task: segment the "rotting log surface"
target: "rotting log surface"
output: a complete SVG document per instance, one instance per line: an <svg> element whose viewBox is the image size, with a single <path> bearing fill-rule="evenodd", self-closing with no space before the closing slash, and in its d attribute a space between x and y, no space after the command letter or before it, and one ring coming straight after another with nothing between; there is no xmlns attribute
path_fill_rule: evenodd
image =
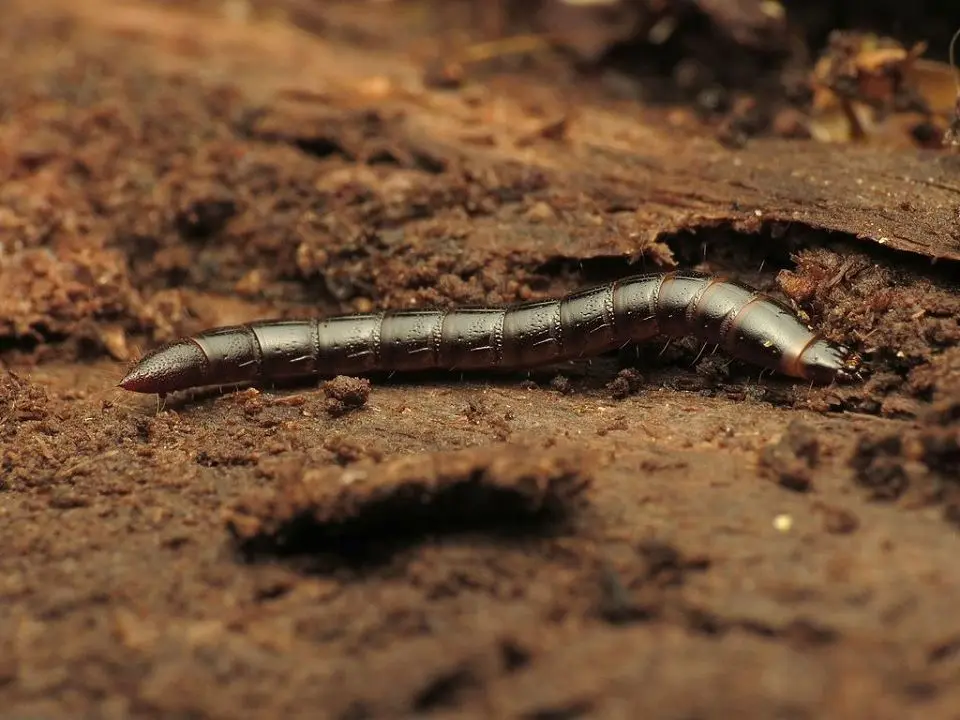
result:
<svg viewBox="0 0 960 720"><path fill-rule="evenodd" d="M330 11L313 36L271 16L227 20L180 4L42 1L6 3L0 15L0 230L0 548L0 707L5 717L143 716L266 717L330 716L669 717L951 717L958 704L958 490L960 363L956 291L960 165L952 155L767 140L729 151L678 116L515 75L448 91L423 89L418 49L432 40L398 4ZM675 261L738 276L789 296L832 336L864 351L874 375L860 387L813 389L770 378L684 343L612 361L519 377L430 377L361 386L342 379L323 387L252 390L156 403L113 387L141 348L211 325L307 312L526 299L571 289L581 282ZM537 510L545 503L564 512L550 523Z"/></svg>

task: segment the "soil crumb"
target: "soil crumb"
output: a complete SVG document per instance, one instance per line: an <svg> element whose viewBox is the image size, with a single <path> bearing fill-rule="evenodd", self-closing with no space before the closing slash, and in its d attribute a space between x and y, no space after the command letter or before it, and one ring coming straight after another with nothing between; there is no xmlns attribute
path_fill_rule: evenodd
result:
<svg viewBox="0 0 960 720"><path fill-rule="evenodd" d="M789 424L785 433L778 441L766 445L760 453L759 461L760 466L776 477L777 482L784 488L798 492L809 492L813 486L812 472L819 462L820 444L814 430L802 421L794 421Z"/></svg>
<svg viewBox="0 0 960 720"><path fill-rule="evenodd" d="M325 410L332 417L339 417L345 414L363 407L367 402L370 394L371 384L368 379L343 376L338 376L324 383L321 386L326 398Z"/></svg>
<svg viewBox="0 0 960 720"><path fill-rule="evenodd" d="M607 389L611 397L616 400L623 400L638 392L642 388L644 380L643 376L635 369L631 368L625 368L618 373L615 379L608 383Z"/></svg>
<svg viewBox="0 0 960 720"><path fill-rule="evenodd" d="M487 449L472 449L446 453L403 456L386 462L363 460L346 469L310 469L283 479L277 488L240 497L228 514L227 525L244 555L294 555L316 552L363 555L377 546L401 544L429 534L479 531L521 534L526 530L537 530L564 517L590 483L587 459L578 452L552 450L532 454L529 448L506 445L494 455Z"/></svg>
<svg viewBox="0 0 960 720"><path fill-rule="evenodd" d="M899 431L861 439L850 461L858 485L866 490L872 500L889 502L898 501L907 506L941 505L947 522L960 526L960 486L957 482L957 471L960 464L960 402L942 401L933 405L921 418L921 428L911 431Z"/></svg>

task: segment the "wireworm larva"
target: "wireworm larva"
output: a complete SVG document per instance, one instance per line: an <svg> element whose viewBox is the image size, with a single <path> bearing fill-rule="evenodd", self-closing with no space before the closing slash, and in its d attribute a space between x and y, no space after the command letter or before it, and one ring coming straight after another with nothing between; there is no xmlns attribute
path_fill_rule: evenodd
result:
<svg viewBox="0 0 960 720"><path fill-rule="evenodd" d="M164 394L194 387L268 381L302 377L364 374L378 371L524 369L597 354L660 335L668 337L692 336L725 349L730 355L780 373L820 384L859 379L860 358L844 347L821 338L781 303L739 283L691 272L670 272L632 276L554 299L521 303L509 306L403 310L300 320L273 320L213 329L160 347L144 356L120 382L120 387L135 392Z"/></svg>

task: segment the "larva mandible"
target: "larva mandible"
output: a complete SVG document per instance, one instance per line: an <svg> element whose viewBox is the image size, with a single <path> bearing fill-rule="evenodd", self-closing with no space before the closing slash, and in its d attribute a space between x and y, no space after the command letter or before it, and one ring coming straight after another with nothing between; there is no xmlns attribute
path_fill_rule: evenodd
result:
<svg viewBox="0 0 960 720"><path fill-rule="evenodd" d="M506 306L403 310L299 320L271 320L214 329L162 346L145 355L120 382L120 387L133 392L164 394L197 387L312 377L437 369L455 370L526 369L601 353L658 336L673 337L693 336L707 344L717 344L734 357L783 374L821 384L860 379L860 358L848 349L822 338L779 302L743 284L697 273L680 271L632 276L558 298Z"/></svg>

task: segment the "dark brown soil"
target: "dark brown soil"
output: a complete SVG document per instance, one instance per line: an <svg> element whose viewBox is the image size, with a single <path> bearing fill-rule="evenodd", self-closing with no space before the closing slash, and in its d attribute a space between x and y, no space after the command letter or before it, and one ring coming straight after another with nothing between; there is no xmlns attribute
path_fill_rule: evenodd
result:
<svg viewBox="0 0 960 720"><path fill-rule="evenodd" d="M426 69L460 40L455 23L436 28L437 3L411 2L349 4L8 0L0 15L0 718L496 717L501 718L959 718L960 673L960 157L946 150L839 145L763 137L732 150L690 110L606 95L561 57L426 83ZM124 392L115 385L143 349L207 327L269 317L540 298L635 271L679 266L733 275L795 303L828 336L858 349L870 373L860 385L811 389L679 341L526 375L336 378L321 385L194 393L164 401ZM754 35L729 37L751 53Z"/></svg>

